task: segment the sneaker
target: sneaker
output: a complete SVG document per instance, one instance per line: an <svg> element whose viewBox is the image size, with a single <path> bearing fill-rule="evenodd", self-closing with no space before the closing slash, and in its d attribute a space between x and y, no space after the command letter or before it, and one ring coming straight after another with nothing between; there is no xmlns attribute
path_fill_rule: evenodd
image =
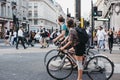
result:
<svg viewBox="0 0 120 80"><path fill-rule="evenodd" d="M59 67L61 63L61 60L57 60L53 61L49 64L55 67Z"/></svg>
<svg viewBox="0 0 120 80"><path fill-rule="evenodd" d="M110 55L112 51L113 50L110 50Z"/></svg>
<svg viewBox="0 0 120 80"><path fill-rule="evenodd" d="M65 63L63 67L65 69L69 69L73 66L69 63Z"/></svg>
<svg viewBox="0 0 120 80"><path fill-rule="evenodd" d="M27 47L23 48L26 49L27 49Z"/></svg>
<svg viewBox="0 0 120 80"><path fill-rule="evenodd" d="M43 46L39 47L42 48L43 48Z"/></svg>
<svg viewBox="0 0 120 80"><path fill-rule="evenodd" d="M17 47L16 49L18 49Z"/></svg>

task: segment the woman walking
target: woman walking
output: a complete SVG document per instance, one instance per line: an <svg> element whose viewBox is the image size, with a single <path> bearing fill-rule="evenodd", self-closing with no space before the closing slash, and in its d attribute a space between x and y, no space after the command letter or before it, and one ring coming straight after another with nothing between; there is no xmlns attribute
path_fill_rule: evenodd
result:
<svg viewBox="0 0 120 80"><path fill-rule="evenodd" d="M109 29L108 34L108 44L110 52L111 53L112 52L113 44L113 33L112 29Z"/></svg>

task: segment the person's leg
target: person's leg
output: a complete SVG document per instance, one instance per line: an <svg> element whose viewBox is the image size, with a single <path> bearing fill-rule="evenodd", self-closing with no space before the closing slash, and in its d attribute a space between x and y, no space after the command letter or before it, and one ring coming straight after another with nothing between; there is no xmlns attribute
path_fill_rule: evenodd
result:
<svg viewBox="0 0 120 80"><path fill-rule="evenodd" d="M16 49L18 49L18 45L20 40L20 37L18 37L18 39L16 43ZM16 39L17 39L17 38L16 37Z"/></svg>
<svg viewBox="0 0 120 80"><path fill-rule="evenodd" d="M82 63L83 59L83 56L75 56L77 62L78 70L78 75L77 80L82 80L83 71L83 67Z"/></svg>
<svg viewBox="0 0 120 80"><path fill-rule="evenodd" d="M24 42L24 38L22 37L20 37L21 42L24 48L25 50L26 48Z"/></svg>
<svg viewBox="0 0 120 80"><path fill-rule="evenodd" d="M83 55L85 52L85 45L77 44L79 45L77 45L74 47L75 51L75 55L76 63L78 67L78 76L77 80L82 80L83 71L83 67L82 63L83 59Z"/></svg>
<svg viewBox="0 0 120 80"><path fill-rule="evenodd" d="M43 47L46 48L46 38L43 38Z"/></svg>
<svg viewBox="0 0 120 80"><path fill-rule="evenodd" d="M44 40L44 38L41 38L40 44L42 45L41 48L43 48Z"/></svg>
<svg viewBox="0 0 120 80"><path fill-rule="evenodd" d="M108 39L108 43L109 49L110 51L110 39Z"/></svg>

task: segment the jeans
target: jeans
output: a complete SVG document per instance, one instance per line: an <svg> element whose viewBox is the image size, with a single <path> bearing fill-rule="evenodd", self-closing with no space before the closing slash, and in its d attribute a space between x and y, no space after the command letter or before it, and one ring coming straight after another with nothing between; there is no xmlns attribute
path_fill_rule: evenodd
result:
<svg viewBox="0 0 120 80"><path fill-rule="evenodd" d="M98 47L102 49L106 48L105 47L105 40L99 40L98 43Z"/></svg>

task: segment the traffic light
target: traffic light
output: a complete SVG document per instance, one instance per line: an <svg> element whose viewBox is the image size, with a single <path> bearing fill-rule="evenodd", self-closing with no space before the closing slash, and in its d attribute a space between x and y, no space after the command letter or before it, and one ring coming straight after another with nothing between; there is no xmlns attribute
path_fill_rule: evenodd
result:
<svg viewBox="0 0 120 80"><path fill-rule="evenodd" d="M97 14L98 11L97 6L94 6L93 9L93 16L97 16L98 12Z"/></svg>

